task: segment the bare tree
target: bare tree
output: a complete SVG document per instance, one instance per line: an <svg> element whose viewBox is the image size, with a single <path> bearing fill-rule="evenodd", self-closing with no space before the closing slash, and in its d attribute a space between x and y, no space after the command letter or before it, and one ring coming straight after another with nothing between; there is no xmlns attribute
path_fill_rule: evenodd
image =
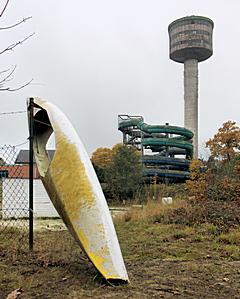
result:
<svg viewBox="0 0 240 299"><path fill-rule="evenodd" d="M9 86L9 82L13 80L15 71L17 66L15 65L13 66L8 68L4 70L0 71L0 91L16 91L21 89L30 84L33 80L34 79L32 79L21 85L17 87L13 88ZM10 51L14 51L14 50L17 46L21 45L34 35L36 33L32 33L21 40L20 40L9 45L1 50L0 51L0 55L6 53ZM22 20L18 21L15 23L8 26L0 27L0 31L3 30L8 30L18 26L26 22L32 18L33 17L29 16L22 19ZM6 0L4 4L2 9L0 11L0 19L4 14L9 4L10 0Z"/></svg>

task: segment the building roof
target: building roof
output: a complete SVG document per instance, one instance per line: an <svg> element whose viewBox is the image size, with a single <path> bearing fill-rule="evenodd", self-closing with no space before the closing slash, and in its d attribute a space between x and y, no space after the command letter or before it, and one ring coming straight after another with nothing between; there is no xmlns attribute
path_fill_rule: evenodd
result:
<svg viewBox="0 0 240 299"><path fill-rule="evenodd" d="M15 164L28 164L29 162L29 150L20 150L17 157L15 161ZM49 156L52 161L53 156L55 152L55 150L47 150ZM35 164L35 158L34 156L33 161Z"/></svg>

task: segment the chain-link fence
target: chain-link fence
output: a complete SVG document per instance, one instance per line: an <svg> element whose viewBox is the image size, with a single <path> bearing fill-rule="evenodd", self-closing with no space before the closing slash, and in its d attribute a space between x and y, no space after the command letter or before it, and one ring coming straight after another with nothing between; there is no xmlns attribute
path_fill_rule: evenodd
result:
<svg viewBox="0 0 240 299"><path fill-rule="evenodd" d="M17 152L16 148L13 146L6 145L0 147L0 242L14 242L22 247L28 247L28 232L29 226L28 219L29 215L28 200L28 165L16 164Z"/></svg>

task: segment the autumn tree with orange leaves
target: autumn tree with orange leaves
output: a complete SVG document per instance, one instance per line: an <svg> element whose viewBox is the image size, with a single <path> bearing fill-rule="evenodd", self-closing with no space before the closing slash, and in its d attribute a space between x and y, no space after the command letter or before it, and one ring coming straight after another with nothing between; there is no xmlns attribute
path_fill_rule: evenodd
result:
<svg viewBox="0 0 240 299"><path fill-rule="evenodd" d="M114 199L126 199L134 197L135 192L138 190L142 175L141 169L140 158L140 153L135 149L131 147L121 144L115 144L112 149L108 148L98 148L92 155L91 159L99 180L101 182L105 195Z"/></svg>
<svg viewBox="0 0 240 299"><path fill-rule="evenodd" d="M99 147L101 148L97 148L97 149L92 155L91 160L94 165L100 168L104 168L108 166L112 161L113 153L112 149L108 148L107 148Z"/></svg>
<svg viewBox="0 0 240 299"><path fill-rule="evenodd" d="M191 179L187 183L188 190L191 196L193 195L198 199L204 198L209 200L226 201L236 201L240 200L240 129L234 121L226 121L214 136L206 142L206 146L210 149L211 155L208 162L205 165L205 169L203 163L199 161L193 160L190 167L191 175Z"/></svg>
<svg viewBox="0 0 240 299"><path fill-rule="evenodd" d="M189 193L189 195L193 195L200 199L204 198L205 196L206 191L207 187L207 175L204 163L202 161L194 159L191 163L189 168L190 172L190 180L187 180L186 183L187 189Z"/></svg>
<svg viewBox="0 0 240 299"><path fill-rule="evenodd" d="M103 147L100 147L95 150L92 155L91 160L97 175L100 182L100 183L104 183L105 181L105 174L106 170L110 165L112 162L113 157L113 153L112 149Z"/></svg>
<svg viewBox="0 0 240 299"><path fill-rule="evenodd" d="M232 158L234 158L237 153L239 153L240 147L240 129L237 125L236 127L236 122L232 121L228 121L223 124L223 125L214 136L214 137L208 140L206 144L206 145L209 149L212 157L218 159L218 160L227 161L229 162Z"/></svg>

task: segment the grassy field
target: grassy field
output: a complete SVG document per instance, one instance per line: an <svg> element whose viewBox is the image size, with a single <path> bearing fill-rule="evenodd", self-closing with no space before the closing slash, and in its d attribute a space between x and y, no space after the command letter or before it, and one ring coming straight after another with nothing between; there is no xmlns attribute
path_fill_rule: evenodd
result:
<svg viewBox="0 0 240 299"><path fill-rule="evenodd" d="M205 223L194 226L189 226L182 224L165 224L152 221L152 218L143 218L129 215L123 219L116 221L116 228L131 283L127 285L113 286L103 281L94 268L72 239L68 232L61 225L60 220L51 220L51 226L47 220L42 221L41 230L36 231L34 252L30 254L19 246L9 240L4 242L0 242L0 298L4 298L12 291L19 288L23 291L20 298L44 299L49 298L129 298L193 298L240 298L240 227L235 227L226 232L221 232L215 225ZM15 230L14 240L16 241L18 234Z"/></svg>

